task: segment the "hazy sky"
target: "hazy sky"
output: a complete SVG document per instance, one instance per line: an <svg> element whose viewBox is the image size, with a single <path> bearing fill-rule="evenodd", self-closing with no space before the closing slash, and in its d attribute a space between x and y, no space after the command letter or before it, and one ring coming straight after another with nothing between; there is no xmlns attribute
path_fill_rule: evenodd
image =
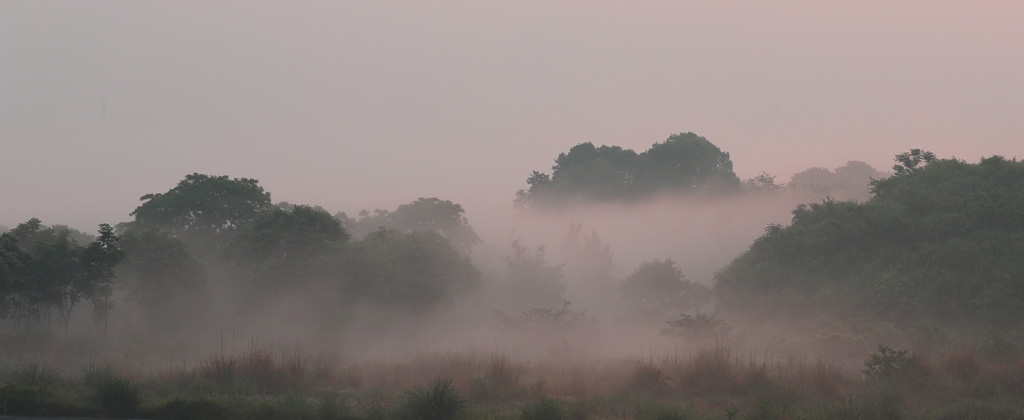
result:
<svg viewBox="0 0 1024 420"><path fill-rule="evenodd" d="M31 217L93 231L97 223L126 221L142 194L167 191L189 172L257 178L277 201L319 204L332 211L387 208L427 195L464 203L472 221L508 207L531 170L549 170L555 156L582 141L619 145L640 151L676 132L694 131L729 152L741 179L766 171L786 181L793 173L811 166L836 167L857 159L885 169L893 156L914 146L972 161L991 154L1024 157L1024 3L943 1L772 2L478 1L184 2L0 1L0 223L10 227Z"/></svg>

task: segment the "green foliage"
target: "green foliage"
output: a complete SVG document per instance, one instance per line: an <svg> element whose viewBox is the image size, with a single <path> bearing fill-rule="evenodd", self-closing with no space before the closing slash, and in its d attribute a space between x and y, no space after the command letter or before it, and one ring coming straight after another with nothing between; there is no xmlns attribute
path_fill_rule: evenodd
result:
<svg viewBox="0 0 1024 420"><path fill-rule="evenodd" d="M523 208L535 205L548 206L578 202L632 200L663 192L702 193L717 193L739 190L740 182L733 169L729 154L722 151L704 138L692 133L671 134L663 143L656 143L641 154L616 146L595 147L591 142L578 144L565 153L558 154L551 176L535 170L526 181L530 189L517 192L516 207Z"/></svg>
<svg viewBox="0 0 1024 420"><path fill-rule="evenodd" d="M558 401L547 397L543 397L538 400L520 407L520 420L564 420L568 418L564 405Z"/></svg>
<svg viewBox="0 0 1024 420"><path fill-rule="evenodd" d="M342 249L350 238L341 223L326 212L299 205L289 211L275 209L261 213L250 223L243 226L227 245L226 250L230 260L243 270L244 280L259 286L258 291L264 294L266 286L278 290L291 288L317 277L338 277Z"/></svg>
<svg viewBox="0 0 1024 420"><path fill-rule="evenodd" d="M0 414L7 415L50 415L63 411L60 407L58 396L49 388L45 386L29 385L13 382L9 382L0 386Z"/></svg>
<svg viewBox="0 0 1024 420"><path fill-rule="evenodd" d="M353 245L347 261L348 279L344 286L351 296L369 299L415 312L431 308L438 303L450 301L456 296L469 292L479 286L482 281L480 271L445 238L436 232L426 231L401 232L382 230L370 235Z"/></svg>
<svg viewBox="0 0 1024 420"><path fill-rule="evenodd" d="M114 375L109 375L100 379L94 386L90 399L106 416L121 417L127 417L136 413L143 400L143 396L139 386L128 379Z"/></svg>
<svg viewBox="0 0 1024 420"><path fill-rule="evenodd" d="M118 246L118 239L109 225L105 224L100 225L100 237L83 248L78 241L91 238L86 235L63 226L45 227L39 219L33 218L27 222L20 224L13 230L0 236L0 319L10 315L32 322L39 322L42 315L52 309L56 309L67 330L72 312L81 299L91 300L98 312L99 318L105 323L106 315L112 305L110 301L115 266L121 261L122 253Z"/></svg>
<svg viewBox="0 0 1024 420"><path fill-rule="evenodd" d="M261 212L271 208L270 194L264 191L256 179L242 178L230 178L226 176L213 176L194 173L187 176L173 188L165 193L153 193L144 195L139 199L144 202L131 213L137 223L147 227L156 227L169 230L175 234L204 235L232 231L241 227L244 223L252 220Z"/></svg>
<svg viewBox="0 0 1024 420"><path fill-rule="evenodd" d="M425 231L432 231L440 234L446 238L457 248L463 252L467 252L475 245L482 242L470 225L468 220L464 215L465 211L461 205L448 200L432 197L430 198L420 198L413 202L400 205L396 210L391 211L376 209L372 215L366 209L359 213L359 218L350 218L342 212L337 216L345 227L350 230L358 237L362 237L380 229L397 230L402 232Z"/></svg>
<svg viewBox="0 0 1024 420"><path fill-rule="evenodd" d="M447 420L456 418L467 406L467 402L452 384L453 378L437 378L431 385L406 392L406 396L403 406L403 410L408 420Z"/></svg>
<svg viewBox="0 0 1024 420"><path fill-rule="evenodd" d="M1024 163L995 156L973 164L951 159L935 159L929 152L914 151L898 156L897 175L873 182L874 197L865 203L843 202L827 199L819 203L798 206L788 227L772 226L748 250L716 275L715 295L722 308L761 317L804 317L806 313L861 314L906 324L906 320L923 318L943 322L982 322L994 325L1009 325L1024 316L1024 258L1024 167Z"/></svg>
<svg viewBox="0 0 1024 420"><path fill-rule="evenodd" d="M42 365L38 363L30 363L12 369L7 375L7 382L31 387L46 388L54 387L62 382L62 377L55 371L51 368Z"/></svg>
<svg viewBox="0 0 1024 420"><path fill-rule="evenodd" d="M893 378L906 373L910 365L910 361L907 350L895 350L888 346L879 344L878 348L878 352L870 355L864 363L866 369L862 371L865 375L869 377L886 379Z"/></svg>

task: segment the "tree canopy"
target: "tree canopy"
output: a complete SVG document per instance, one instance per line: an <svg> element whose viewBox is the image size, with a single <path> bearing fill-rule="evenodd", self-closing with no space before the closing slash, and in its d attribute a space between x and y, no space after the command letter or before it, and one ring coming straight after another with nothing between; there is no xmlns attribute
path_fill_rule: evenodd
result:
<svg viewBox="0 0 1024 420"><path fill-rule="evenodd" d="M344 213L340 213L336 216L347 230L352 231L355 236L361 237L381 229L391 229L404 232L423 231L432 231L445 237L461 251L467 252L475 245L482 242L464 215L465 211L461 204L433 197L430 198L420 198L415 201L401 205L393 211L377 209L372 214L364 209L356 218L350 218Z"/></svg>
<svg viewBox="0 0 1024 420"><path fill-rule="evenodd" d="M557 157L551 176L534 170L527 180L528 189L517 192L516 205L523 208L538 205L558 205L571 202L632 200L658 193L719 193L739 190L740 181L733 171L733 166L728 153L724 152L705 138L692 133L672 134L665 142L653 144L650 149L641 153L615 146L595 146L589 142L579 144Z"/></svg>
<svg viewBox="0 0 1024 420"><path fill-rule="evenodd" d="M955 159L937 159L930 153L917 150L897 156L896 175L872 182L873 198L862 204L829 200L796 208L790 226L773 225L745 252L717 275L716 294L724 308L742 310L758 307L800 313L812 302L818 302L819 309L848 311L896 320L923 316L948 321L1014 322L1024 316L1024 223L1024 163L995 156L971 164Z"/></svg>
<svg viewBox="0 0 1024 420"><path fill-rule="evenodd" d="M140 225L165 229L175 234L192 234L207 235L236 230L246 222L253 220L258 214L271 208L270 194L263 189L255 179L243 178L230 178L226 176L213 176L194 173L187 176L173 188L165 193L153 193L144 195L139 199L144 202L130 213Z"/></svg>

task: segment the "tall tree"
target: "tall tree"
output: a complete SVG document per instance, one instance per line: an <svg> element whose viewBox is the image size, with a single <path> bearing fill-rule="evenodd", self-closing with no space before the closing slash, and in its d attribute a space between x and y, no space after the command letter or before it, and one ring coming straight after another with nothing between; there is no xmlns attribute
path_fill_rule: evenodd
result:
<svg viewBox="0 0 1024 420"><path fill-rule="evenodd" d="M263 189L255 179L243 178L230 178L226 176L213 176L195 173L188 175L173 188L165 193L146 194L140 198L144 202L129 215L135 216L135 223L143 228L156 228L165 229L189 242L193 240L207 240L218 234L230 233L239 229L242 225L255 219L258 214L272 208L270 194Z"/></svg>
<svg viewBox="0 0 1024 420"><path fill-rule="evenodd" d="M113 289L113 284L116 277L115 268L124 258L124 254L118 244L118 238L110 224L101 224L99 228L99 237L83 250L81 260L83 268L85 296L92 302L94 319L104 332L107 330L109 315L114 306L112 301Z"/></svg>

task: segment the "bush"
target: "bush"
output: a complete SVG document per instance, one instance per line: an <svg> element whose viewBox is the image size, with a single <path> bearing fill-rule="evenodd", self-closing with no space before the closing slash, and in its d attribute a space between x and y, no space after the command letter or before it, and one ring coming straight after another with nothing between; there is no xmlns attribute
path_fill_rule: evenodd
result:
<svg viewBox="0 0 1024 420"><path fill-rule="evenodd" d="M537 401L520 408L520 420L562 420L567 418L565 410L561 403L551 398L543 397Z"/></svg>
<svg viewBox="0 0 1024 420"><path fill-rule="evenodd" d="M407 391L403 408L405 413L410 420L438 420L453 419L466 408L467 402L452 385L453 379L449 378L445 379L437 378L430 387L418 388L412 391Z"/></svg>
<svg viewBox="0 0 1024 420"><path fill-rule="evenodd" d="M870 355L864 364L866 369L862 371L868 377L885 379L895 377L906 372L909 365L908 351L904 350L895 350L888 346L879 344L877 353Z"/></svg>
<svg viewBox="0 0 1024 420"><path fill-rule="evenodd" d="M116 417L125 417L136 413L143 399L142 393L138 386L128 379L113 375L100 379L93 389L92 400L105 415Z"/></svg>
<svg viewBox="0 0 1024 420"><path fill-rule="evenodd" d="M43 415L54 414L55 410L53 406L56 401L54 394L49 388L30 385L25 385L13 383L8 383L0 387L0 414L7 415Z"/></svg>
<svg viewBox="0 0 1024 420"><path fill-rule="evenodd" d="M51 387L60 383L62 379L60 375L52 369L41 365L37 363L32 363L13 369L8 376L8 382L22 385L40 387L42 388Z"/></svg>

